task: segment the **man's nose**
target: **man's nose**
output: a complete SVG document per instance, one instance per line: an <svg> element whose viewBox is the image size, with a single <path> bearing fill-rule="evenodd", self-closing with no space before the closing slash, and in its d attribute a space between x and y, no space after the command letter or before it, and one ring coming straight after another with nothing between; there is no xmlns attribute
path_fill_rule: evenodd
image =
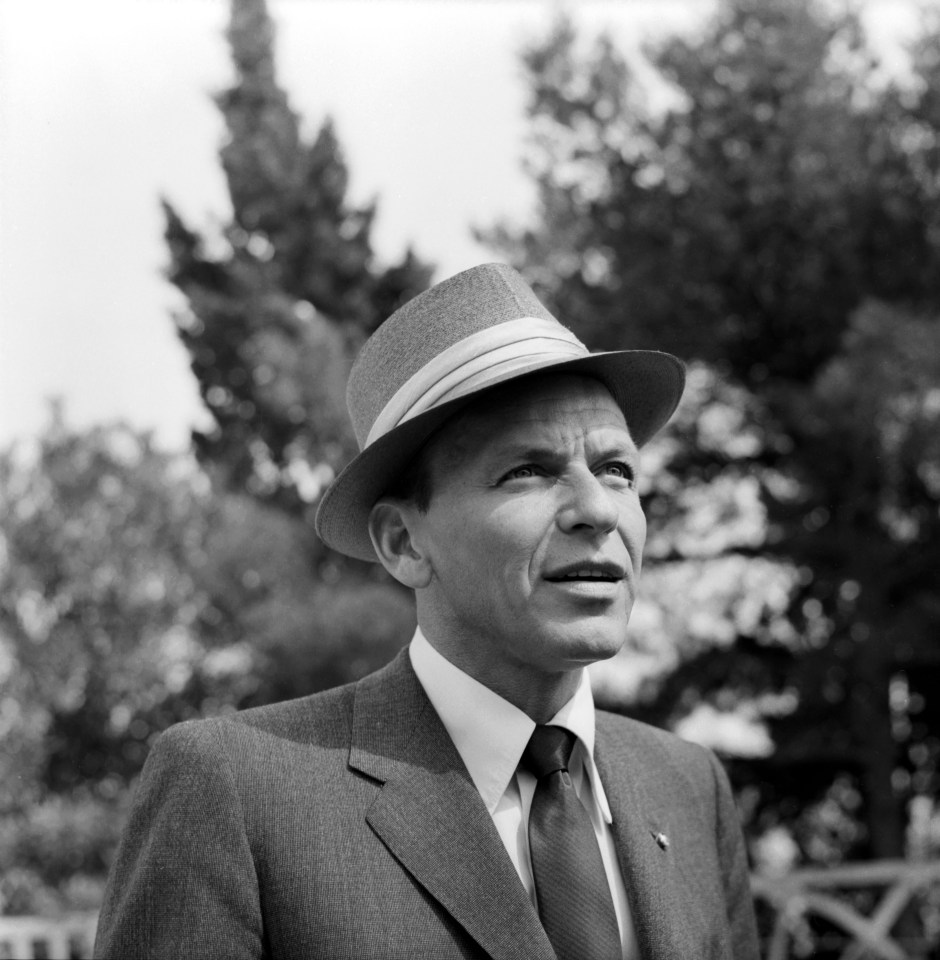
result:
<svg viewBox="0 0 940 960"><path fill-rule="evenodd" d="M575 472L566 485L567 496L559 511L558 518L559 527L566 532L574 532L580 530L589 532L608 533L616 527L620 516L619 506L612 491L601 482L588 468Z"/></svg>

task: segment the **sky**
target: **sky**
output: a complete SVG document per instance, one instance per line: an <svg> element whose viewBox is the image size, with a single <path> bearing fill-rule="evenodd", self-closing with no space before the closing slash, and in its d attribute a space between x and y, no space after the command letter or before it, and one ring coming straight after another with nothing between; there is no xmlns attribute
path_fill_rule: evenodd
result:
<svg viewBox="0 0 940 960"><path fill-rule="evenodd" d="M35 436L48 421L50 398L62 398L67 422L77 427L120 420L153 432L165 448L185 448L191 427L206 423L184 350L176 338L171 317L182 301L166 279L160 196L166 196L200 231L226 221L229 207L217 154L224 130L211 96L233 80L224 32L229 4L221 0L0 0L0 447ZM437 264L436 281L492 257L472 240L471 227L525 219L534 199L523 170L525 90L518 56L523 46L547 33L561 0L268 0L278 31L276 51L280 81L311 136L327 114L333 117L351 171L350 200L379 199L373 241L379 261L392 262L411 244L422 258ZM625 50L664 32L691 32L713 8L713 0L571 0L565 5L588 36L608 27ZM864 10L871 34L890 56L917 25L915 0L867 0Z"/></svg>

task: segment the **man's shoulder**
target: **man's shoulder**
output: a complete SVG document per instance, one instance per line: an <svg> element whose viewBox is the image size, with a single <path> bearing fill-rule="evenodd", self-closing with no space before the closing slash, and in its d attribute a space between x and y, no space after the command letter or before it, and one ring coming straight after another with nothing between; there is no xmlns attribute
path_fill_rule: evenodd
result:
<svg viewBox="0 0 940 960"><path fill-rule="evenodd" d="M322 724L347 726L351 715L358 681L345 684L305 696L246 709L229 714L223 721L262 731L284 734Z"/></svg>
<svg viewBox="0 0 940 960"><path fill-rule="evenodd" d="M236 711L225 715L186 721L175 725L163 732L157 741L161 748L192 753L217 750L221 747L249 750L275 749L288 744L330 749L348 748L353 721L354 706L358 690L379 687L395 675L396 665L395 661L389 665L359 680L302 697Z"/></svg>
<svg viewBox="0 0 940 960"><path fill-rule="evenodd" d="M683 740L674 733L628 716L597 707L595 711L597 727L615 735L625 736L671 748L689 742Z"/></svg>
<svg viewBox="0 0 940 960"><path fill-rule="evenodd" d="M348 741L355 684L346 685L303 697L247 709L223 715L184 721L171 726L160 735L154 746L154 754L167 753L189 756L193 759L209 754L233 751L238 754L277 751L287 744L315 746L338 745L340 741Z"/></svg>

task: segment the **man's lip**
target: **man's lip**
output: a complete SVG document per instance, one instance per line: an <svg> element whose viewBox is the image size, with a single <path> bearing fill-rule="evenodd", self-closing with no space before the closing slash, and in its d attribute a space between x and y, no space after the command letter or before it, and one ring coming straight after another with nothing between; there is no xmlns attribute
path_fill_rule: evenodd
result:
<svg viewBox="0 0 940 960"><path fill-rule="evenodd" d="M544 580L557 581L577 574L582 571L588 571L594 578L605 578L609 580L619 581L625 578L625 568L616 563L607 561L581 561L568 564L554 569L544 575Z"/></svg>

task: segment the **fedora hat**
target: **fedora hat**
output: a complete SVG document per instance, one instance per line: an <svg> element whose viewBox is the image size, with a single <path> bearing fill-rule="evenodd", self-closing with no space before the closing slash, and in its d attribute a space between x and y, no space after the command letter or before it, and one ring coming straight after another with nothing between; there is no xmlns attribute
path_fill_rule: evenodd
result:
<svg viewBox="0 0 940 960"><path fill-rule="evenodd" d="M394 312L365 343L351 370L347 388L347 404L361 452L340 472L323 496L316 515L316 530L323 541L338 551L361 560L376 560L367 526L371 508L409 464L432 434L452 415L482 391L545 368L590 376L604 384L622 411L636 446L641 446L666 423L680 401L685 379L684 363L668 353L640 350L592 353L542 305L520 275L505 264L493 263L470 268L426 290Z"/></svg>

